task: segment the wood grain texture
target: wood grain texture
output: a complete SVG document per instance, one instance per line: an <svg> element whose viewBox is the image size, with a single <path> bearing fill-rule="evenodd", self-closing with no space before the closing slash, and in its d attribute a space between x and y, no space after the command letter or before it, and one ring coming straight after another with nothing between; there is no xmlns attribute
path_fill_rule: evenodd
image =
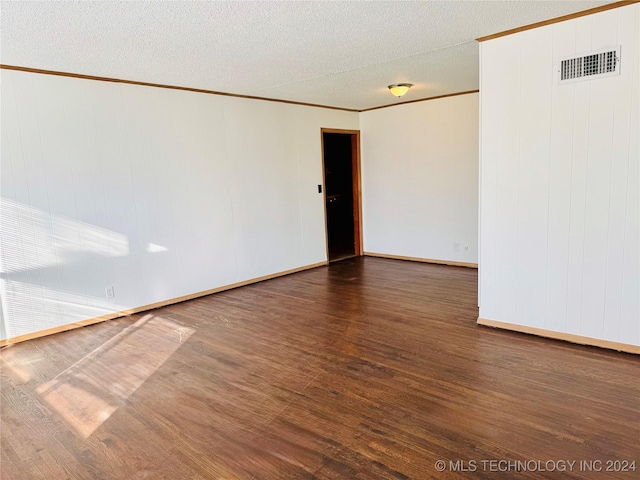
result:
<svg viewBox="0 0 640 480"><path fill-rule="evenodd" d="M64 325L28 334L3 340L0 340L0 347L6 346L66 331L99 323L117 318L147 311L205 296L275 278L326 265L327 261L318 263L268 275L207 290L146 305L126 310L119 311L82 321Z"/></svg>
<svg viewBox="0 0 640 480"><path fill-rule="evenodd" d="M544 478L634 478L631 473L576 472L499 474L490 472L436 472L435 461L499 459L640 460L637 438L640 427L639 357L476 326L477 273L474 269L365 257L359 257L323 267L64 333L4 348L1 352L1 461L3 479L129 479L133 478L316 479Z"/></svg>
<svg viewBox="0 0 640 480"><path fill-rule="evenodd" d="M359 131L351 136L352 160L352 181L353 203L354 228L355 250L356 255L363 255L363 240L362 217L362 192L361 169L361 150L360 133Z"/></svg>
<svg viewBox="0 0 640 480"><path fill-rule="evenodd" d="M493 34L477 38L478 43L493 39L517 33L528 30L569 20L613 9L622 7L640 2L640 0L624 0L577 12L531 24L500 32Z"/></svg>

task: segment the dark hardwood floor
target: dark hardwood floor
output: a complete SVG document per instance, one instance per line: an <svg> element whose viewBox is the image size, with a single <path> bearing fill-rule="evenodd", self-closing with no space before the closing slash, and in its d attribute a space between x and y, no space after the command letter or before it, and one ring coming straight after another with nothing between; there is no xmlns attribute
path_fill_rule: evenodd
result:
<svg viewBox="0 0 640 480"><path fill-rule="evenodd" d="M7 347L1 351L1 479L300 479L557 478L638 478L640 455L640 359L636 356L476 326L477 270L374 258L354 258L323 267L145 313ZM623 469L624 461L636 461L636 472L605 471ZM445 460L445 472L438 472L436 461Z"/></svg>

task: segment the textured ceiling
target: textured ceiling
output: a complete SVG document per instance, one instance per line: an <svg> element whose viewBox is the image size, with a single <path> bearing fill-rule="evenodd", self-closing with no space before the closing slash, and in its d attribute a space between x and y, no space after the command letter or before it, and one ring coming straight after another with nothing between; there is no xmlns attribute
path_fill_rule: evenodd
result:
<svg viewBox="0 0 640 480"><path fill-rule="evenodd" d="M356 109L364 109L396 102L385 87L390 83L409 82L416 85L401 101L478 89L478 45L475 38L613 2L609 1L557 1L540 1L308 2L300 1L268 2L124 2L21 2L1 1L1 63L34 68L181 86Z"/></svg>

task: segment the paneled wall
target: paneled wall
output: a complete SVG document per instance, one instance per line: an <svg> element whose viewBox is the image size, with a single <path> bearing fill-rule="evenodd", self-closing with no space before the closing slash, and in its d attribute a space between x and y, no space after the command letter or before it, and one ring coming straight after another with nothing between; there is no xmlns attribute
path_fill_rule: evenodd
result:
<svg viewBox="0 0 640 480"><path fill-rule="evenodd" d="M477 263L478 223L478 94L474 93L363 112L360 116L362 151L364 247L367 252L458 262Z"/></svg>
<svg viewBox="0 0 640 480"><path fill-rule="evenodd" d="M316 191L322 180L320 128L358 129L358 113L189 92L2 70L2 122L0 186L1 295L3 319L0 334L2 339L14 337L316 263L326 261L323 196ZM115 296L108 300L106 289L113 286Z"/></svg>
<svg viewBox="0 0 640 480"><path fill-rule="evenodd" d="M480 318L640 346L639 168L640 158L639 93L640 4L635 4L491 40L481 43ZM621 75L560 85L558 81L557 58L617 45L621 45Z"/></svg>

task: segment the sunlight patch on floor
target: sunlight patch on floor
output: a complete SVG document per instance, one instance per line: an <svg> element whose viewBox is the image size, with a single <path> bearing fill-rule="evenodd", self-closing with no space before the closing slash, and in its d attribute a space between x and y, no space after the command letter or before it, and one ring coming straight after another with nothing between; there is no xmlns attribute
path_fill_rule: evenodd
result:
<svg viewBox="0 0 640 480"><path fill-rule="evenodd" d="M158 316L148 314L130 326L48 382L38 387L37 391L43 398L49 407L61 415L70 426L83 438L87 438L123 404L125 400L135 392L195 331Z"/></svg>

